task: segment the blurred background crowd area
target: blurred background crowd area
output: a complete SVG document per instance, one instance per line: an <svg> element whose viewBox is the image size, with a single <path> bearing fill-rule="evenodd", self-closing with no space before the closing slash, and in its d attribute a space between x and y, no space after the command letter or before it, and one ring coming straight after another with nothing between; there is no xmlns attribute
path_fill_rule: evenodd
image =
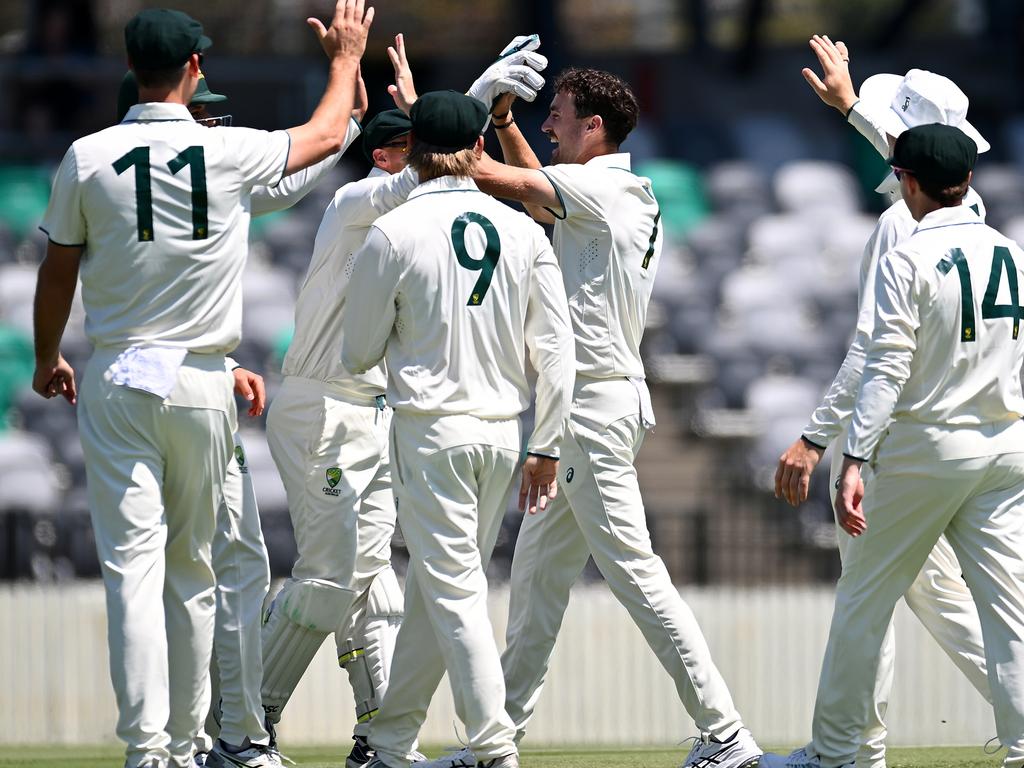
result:
<svg viewBox="0 0 1024 768"><path fill-rule="evenodd" d="M403 32L419 90L465 87L515 34L539 32L552 76L568 64L606 68L630 81L641 103L641 122L625 145L638 172L650 177L662 208L666 237L644 347L659 423L641 452L638 467L654 543L677 582L698 585L830 582L839 572L825 470L816 472L809 502L795 512L771 497L778 455L797 437L841 361L853 332L860 253L885 202L872 190L885 174L885 164L836 112L821 104L799 74L803 66L817 66L805 41L815 32L848 42L855 85L872 74L922 68L950 76L970 95L970 119L993 144L974 175L992 224L1024 243L1024 119L1021 98L1023 4L1012 0L568 0L380 0L363 66L372 112L391 106L385 88L392 80L385 47ZM46 240L36 228L47 203L51 173L71 140L114 122L117 86L125 70L122 25L145 4L136 0L8 0L0 5L0 579L60 580L99 575L85 500L85 475L73 407L32 394L31 311L37 266ZM280 128L304 122L326 80L324 62L304 17L328 18L331 5L323 0L182 0L174 4L202 21L214 42L203 66L212 89L230 97L221 107L241 126ZM291 335L293 304L324 206L338 186L368 171L360 152L352 151L325 182L292 210L254 220L245 283L244 339L234 357L265 376L271 396L280 382L280 362ZM288 573L295 554L284 494L265 443L264 419L240 418L275 575ZM534 104L517 104L515 118L544 161L549 151L540 131L550 92ZM521 515L510 509L490 572L506 577ZM89 357L77 300L62 351L79 370Z"/></svg>

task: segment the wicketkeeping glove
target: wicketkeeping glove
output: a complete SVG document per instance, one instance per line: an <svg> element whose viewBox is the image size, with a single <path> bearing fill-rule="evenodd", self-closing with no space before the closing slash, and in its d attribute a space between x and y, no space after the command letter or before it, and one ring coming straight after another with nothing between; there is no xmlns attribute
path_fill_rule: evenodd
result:
<svg viewBox="0 0 1024 768"><path fill-rule="evenodd" d="M503 50L496 61L487 68L468 90L467 94L483 102L489 111L496 98L502 94L512 92L525 101L533 101L546 81L539 73L545 69L548 63L546 57L535 52L540 43L539 36L535 34L527 36L518 36Z"/></svg>

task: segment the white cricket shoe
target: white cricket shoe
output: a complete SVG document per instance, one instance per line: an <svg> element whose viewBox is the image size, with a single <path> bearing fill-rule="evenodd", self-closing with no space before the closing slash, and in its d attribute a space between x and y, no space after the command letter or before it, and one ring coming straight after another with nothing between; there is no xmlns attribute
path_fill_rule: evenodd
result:
<svg viewBox="0 0 1024 768"><path fill-rule="evenodd" d="M282 768L282 763L276 749L265 745L252 745L247 748L237 752L230 751L219 738L214 744L206 759L206 768Z"/></svg>
<svg viewBox="0 0 1024 768"><path fill-rule="evenodd" d="M821 768L820 758L815 754L808 753L806 748L802 747L787 755L780 755L766 752L762 757L759 768ZM841 768L854 768L855 762L845 763Z"/></svg>
<svg viewBox="0 0 1024 768"><path fill-rule="evenodd" d="M492 759L488 761L478 761L476 768L519 768L518 752Z"/></svg>
<svg viewBox="0 0 1024 768"><path fill-rule="evenodd" d="M756 768L762 755L762 751L757 745L747 728L742 728L728 740L724 742L715 741L709 734L700 734L681 768Z"/></svg>
<svg viewBox="0 0 1024 768"><path fill-rule="evenodd" d="M476 768L477 762L475 755L467 746L456 751L442 756L434 760L426 760L412 763L412 768Z"/></svg>

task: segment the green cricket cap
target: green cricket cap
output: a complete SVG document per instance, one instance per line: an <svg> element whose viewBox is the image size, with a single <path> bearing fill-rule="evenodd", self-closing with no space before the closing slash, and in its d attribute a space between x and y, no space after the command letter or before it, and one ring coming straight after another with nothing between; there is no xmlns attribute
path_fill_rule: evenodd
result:
<svg viewBox="0 0 1024 768"><path fill-rule="evenodd" d="M390 109L378 113L364 125L362 132L363 150L368 160L373 163L372 154L374 150L381 147L394 139L407 134L412 130L412 124L408 116L399 109Z"/></svg>
<svg viewBox="0 0 1024 768"><path fill-rule="evenodd" d="M124 119L125 115L131 107L138 103L139 95L137 78L130 69L125 74L119 87L117 105L118 122ZM190 104L202 104L222 102L228 100L225 95L215 93L210 90L204 75L200 72L200 78L197 87Z"/></svg>
<svg viewBox="0 0 1024 768"><path fill-rule="evenodd" d="M451 90L428 92L417 99L410 111L412 130L418 140L443 150L457 151L472 146L483 131L488 115L488 108L480 100Z"/></svg>
<svg viewBox="0 0 1024 768"><path fill-rule="evenodd" d="M146 9L135 15L127 24L124 31L126 48L131 67L135 69L153 70L168 69L184 64L192 54L204 51L211 45L211 40L205 35L201 24L183 12L171 9Z"/></svg>
<svg viewBox="0 0 1024 768"><path fill-rule="evenodd" d="M889 164L895 169L909 172L925 183L946 187L958 185L966 180L977 159L978 147L975 141L957 127L935 123L908 128L898 137Z"/></svg>

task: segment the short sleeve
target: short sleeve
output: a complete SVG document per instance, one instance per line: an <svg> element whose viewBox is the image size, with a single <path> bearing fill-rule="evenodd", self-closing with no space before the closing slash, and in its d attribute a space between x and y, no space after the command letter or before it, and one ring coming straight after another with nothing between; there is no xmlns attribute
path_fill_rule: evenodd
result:
<svg viewBox="0 0 1024 768"><path fill-rule="evenodd" d="M600 175L583 165L566 164L545 167L539 171L546 176L554 188L563 210L547 209L559 220L580 216L601 216L605 208L605 198L612 190L606 179L602 179Z"/></svg>
<svg viewBox="0 0 1024 768"><path fill-rule="evenodd" d="M222 129L229 132L226 135L226 152L233 157L244 183L249 186L263 185L273 187L283 178L289 155L291 139L287 131L282 130L270 132L252 129L234 127Z"/></svg>
<svg viewBox="0 0 1024 768"><path fill-rule="evenodd" d="M58 245L69 246L84 246L86 242L86 225L81 203L81 190L74 144L67 151L55 175L50 198L40 229L47 234L50 241Z"/></svg>

